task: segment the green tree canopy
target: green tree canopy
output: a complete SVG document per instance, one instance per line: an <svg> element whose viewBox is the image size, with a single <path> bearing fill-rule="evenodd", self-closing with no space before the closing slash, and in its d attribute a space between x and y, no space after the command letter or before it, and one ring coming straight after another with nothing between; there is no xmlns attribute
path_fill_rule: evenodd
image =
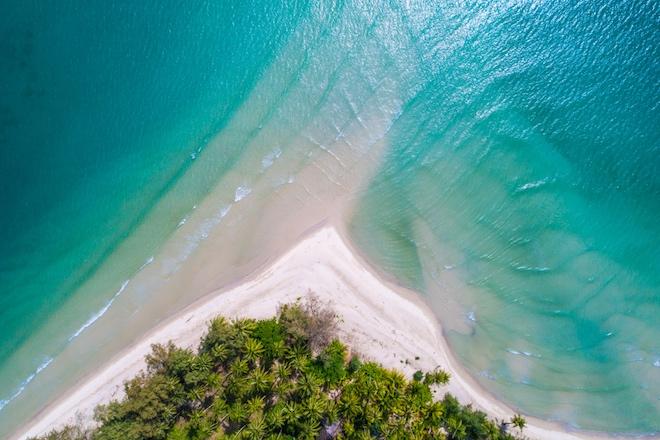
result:
<svg viewBox="0 0 660 440"><path fill-rule="evenodd" d="M245 319L229 321L221 317L213 320L196 353L170 344L154 345L146 360L146 370L125 384L125 397L96 408L97 427L88 429L72 425L45 435L41 439L84 440L300 439L336 438L342 439L513 439L512 435L504 432L483 413L462 405L449 394L441 400L434 399L432 387L448 383L449 374L441 370L416 373L414 381L408 380L401 373L370 362L362 363L357 356L349 357L349 349L335 338L335 314L318 302L282 306L276 318L260 321ZM522 431L524 420L517 415L511 422Z"/></svg>

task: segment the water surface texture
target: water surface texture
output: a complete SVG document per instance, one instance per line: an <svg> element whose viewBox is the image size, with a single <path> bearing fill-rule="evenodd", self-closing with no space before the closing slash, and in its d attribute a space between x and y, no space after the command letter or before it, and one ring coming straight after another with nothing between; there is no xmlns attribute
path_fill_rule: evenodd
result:
<svg viewBox="0 0 660 440"><path fill-rule="evenodd" d="M67 342L95 319L91 309L125 288L124 282L151 256L180 220L244 152L236 145L223 149L220 164L207 172L203 183L192 187L165 215L153 221L128 258L110 267L103 265L123 241L135 231L150 211L186 173L197 156L239 107L296 24L304 8L293 5L286 7L207 3L190 9L177 2L155 3L101 2L95 6L75 0L43 4L5 1L0 19L0 91L0 235L0 410ZM11 358L75 292L88 307L79 321L62 319L61 329L68 334L40 353ZM94 275L99 282L82 293L78 290Z"/></svg>
<svg viewBox="0 0 660 440"><path fill-rule="evenodd" d="M209 2L193 5L173 1L136 3L60 1L50 5L5 3L0 20L0 206L0 418L68 343L97 322L131 278L157 252L185 216L241 158L266 151L257 174L275 163L331 150L342 139L358 153L372 144L348 137L358 129L384 137L385 153L366 191L360 194L349 231L374 265L425 295L440 318L457 357L484 387L525 413L587 429L639 433L660 432L660 118L660 13L656 2L484 2L449 5L436 2L334 2L312 7L305 2ZM248 98L264 103L258 118L242 124L239 141L206 146L221 135ZM167 216L148 216L185 179L194 180L169 203ZM33 337L47 322L62 323L48 344ZM110 257L130 236L136 245L119 263ZM250 187L242 186L232 193L235 202L250 203ZM72 301L81 309L77 320L57 313ZM137 228L149 231L135 238Z"/></svg>

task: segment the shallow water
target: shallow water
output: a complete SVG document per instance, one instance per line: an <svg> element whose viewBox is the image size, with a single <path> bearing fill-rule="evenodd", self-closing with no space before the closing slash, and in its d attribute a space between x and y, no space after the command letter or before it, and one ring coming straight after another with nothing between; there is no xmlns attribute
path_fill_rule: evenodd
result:
<svg viewBox="0 0 660 440"><path fill-rule="evenodd" d="M0 107L0 203L6 208L0 218L0 315L0 402L7 421L14 405L24 418L46 402L27 390L78 337L92 330L128 294L135 307L150 307L145 293L131 281L146 264L169 268L158 275L167 279L214 229L222 229L231 206L281 197L282 185L296 185L297 173L317 165L319 178L358 202L350 233L375 264L425 295L441 319L456 355L485 387L526 413L590 429L629 432L660 431L660 321L660 222L660 159L658 7L652 2L558 4L502 2L448 6L419 2L342 2L335 6L314 7L294 2L279 8L267 2L252 8L211 3L185 9L173 2L130 6L114 3L92 6L72 1L50 6L7 5L0 23L3 56ZM358 191L347 177L354 163L383 143L386 149L365 191ZM195 225L187 223L195 208L212 190L223 192L222 202ZM161 254L163 243L184 225L195 232L178 246L176 256ZM300 205L309 207L332 191L301 184ZM216 187L232 171L242 176L229 186ZM196 295L182 292L182 304ZM258 209L240 215L260 216Z"/></svg>

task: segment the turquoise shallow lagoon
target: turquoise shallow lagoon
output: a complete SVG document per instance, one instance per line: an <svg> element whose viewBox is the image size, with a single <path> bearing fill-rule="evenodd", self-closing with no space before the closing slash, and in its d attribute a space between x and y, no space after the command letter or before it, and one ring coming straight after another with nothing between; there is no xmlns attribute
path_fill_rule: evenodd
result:
<svg viewBox="0 0 660 440"><path fill-rule="evenodd" d="M584 2L572 6L551 2L483 2L478 5L439 5L435 2L341 2L314 7L304 2L203 2L194 6L173 1L136 3L60 1L51 5L8 2L0 15L0 205L0 427L0 436L33 414L15 415L35 377L47 370L62 351L101 318L134 275L154 257L190 211L242 160L261 156L261 167L244 173L247 181L278 161L290 161L293 170L318 151L329 155L339 139L359 156L373 145L369 137L351 138L356 128L383 138L385 150L365 190L355 194L356 209L349 225L354 241L377 267L424 295L438 315L456 356L485 388L525 413L581 428L613 432L648 433L660 431L660 94L660 12L655 2ZM221 136L247 101L261 103L259 117L244 120L227 141ZM236 202L251 194L248 186L231 191ZM149 215L167 199L167 215ZM33 398L29 406L35 411L47 402ZM116 251L130 239L130 248L116 259ZM47 323L58 331L43 337ZM64 307L78 311L74 320Z"/></svg>

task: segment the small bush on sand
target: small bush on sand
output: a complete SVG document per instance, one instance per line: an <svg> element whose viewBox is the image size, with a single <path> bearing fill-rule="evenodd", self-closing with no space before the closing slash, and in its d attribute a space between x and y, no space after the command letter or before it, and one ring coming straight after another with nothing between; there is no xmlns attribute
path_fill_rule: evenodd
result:
<svg viewBox="0 0 660 440"><path fill-rule="evenodd" d="M279 306L278 317L280 323L293 340L287 341L290 343L305 343L314 354L320 353L334 338L337 332L337 316L329 305L320 301L316 295L310 294L303 302L299 301L293 304L287 304Z"/></svg>

